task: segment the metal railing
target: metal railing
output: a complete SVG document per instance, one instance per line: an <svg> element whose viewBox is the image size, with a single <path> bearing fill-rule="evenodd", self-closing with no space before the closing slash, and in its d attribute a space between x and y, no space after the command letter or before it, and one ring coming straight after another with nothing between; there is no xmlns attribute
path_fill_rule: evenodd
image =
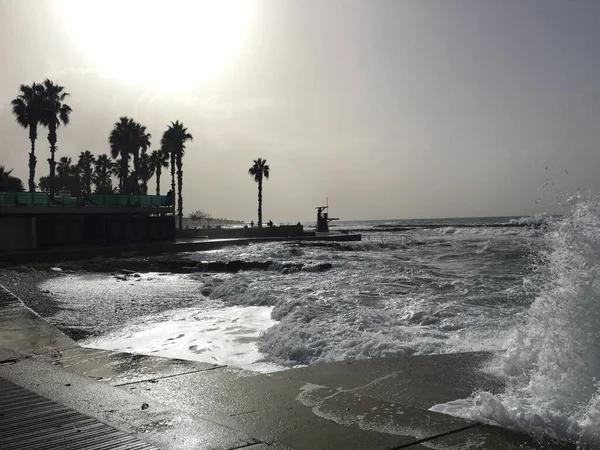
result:
<svg viewBox="0 0 600 450"><path fill-rule="evenodd" d="M0 192L0 207L19 207L23 206L48 207L74 206L85 207L98 207L107 208L130 207L172 207L172 200L167 196L145 195L96 194L88 194L82 199L77 199L70 197L60 197L58 196L53 199L45 192Z"/></svg>

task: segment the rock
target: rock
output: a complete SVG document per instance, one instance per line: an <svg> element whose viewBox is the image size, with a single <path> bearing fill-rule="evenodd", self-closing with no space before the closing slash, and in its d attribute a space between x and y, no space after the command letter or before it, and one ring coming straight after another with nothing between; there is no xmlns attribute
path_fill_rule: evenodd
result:
<svg viewBox="0 0 600 450"><path fill-rule="evenodd" d="M265 271L270 270L275 270L282 271L282 273L292 272L300 270L303 264L293 264L291 263L283 264L273 261L248 261L234 260L232 261L222 261L202 262L198 264L197 270L203 272L222 272L235 273L240 271L257 270Z"/></svg>
<svg viewBox="0 0 600 450"><path fill-rule="evenodd" d="M212 292L212 287L205 287L201 289L201 294L206 297L210 296L210 295Z"/></svg>
<svg viewBox="0 0 600 450"><path fill-rule="evenodd" d="M142 276L140 274L136 273L132 276L135 278L139 278Z"/></svg>
<svg viewBox="0 0 600 450"><path fill-rule="evenodd" d="M322 272L328 270L332 268L332 264L330 263L321 263L319 264L315 264L305 265L302 267L302 271L309 272Z"/></svg>
<svg viewBox="0 0 600 450"><path fill-rule="evenodd" d="M319 271L323 271L328 270L332 268L332 264L330 263L323 263L319 265Z"/></svg>
<svg viewBox="0 0 600 450"><path fill-rule="evenodd" d="M141 408L143 410L145 410L149 408L149 405L146 403L142 403Z"/></svg>

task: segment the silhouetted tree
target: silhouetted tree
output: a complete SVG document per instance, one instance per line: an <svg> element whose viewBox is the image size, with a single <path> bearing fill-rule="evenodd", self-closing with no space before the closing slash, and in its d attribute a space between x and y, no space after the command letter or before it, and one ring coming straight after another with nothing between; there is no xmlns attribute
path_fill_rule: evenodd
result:
<svg viewBox="0 0 600 450"><path fill-rule="evenodd" d="M102 154L96 158L93 176L93 181L95 185L95 193L102 194L109 194L113 193L112 179L113 168L117 165L111 161L108 155Z"/></svg>
<svg viewBox="0 0 600 450"><path fill-rule="evenodd" d="M160 181L162 170L162 168L167 168L169 164L169 154L161 149L162 150L155 150L151 153L150 157L150 161L151 169L156 176L156 195L160 195Z"/></svg>
<svg viewBox="0 0 600 450"><path fill-rule="evenodd" d="M133 119L126 117L121 117L119 121L115 123L114 127L109 136L109 142L112 158L119 161L119 168L117 174L119 181L119 191L123 194L129 193L129 159L132 152L136 123Z"/></svg>
<svg viewBox="0 0 600 450"><path fill-rule="evenodd" d="M31 144L31 151L29 154L29 191L34 192L36 187L35 180L35 172L37 161L35 154L35 142L37 138L37 128L40 122L43 112L42 107L41 96L43 89L41 85L32 82L32 86L20 85L20 94L11 102L12 106L12 111L18 123L29 131L29 137Z"/></svg>
<svg viewBox="0 0 600 450"><path fill-rule="evenodd" d="M143 181L141 188L138 181L143 179L142 175L142 171L148 171L147 167L143 168L140 161L141 155L145 154L150 146L151 134L146 131L146 126L141 125L140 123L137 123L134 131L134 141L132 146L134 167L132 186L135 193L139 193L144 190ZM146 192L147 190L147 181L146 183Z"/></svg>
<svg viewBox="0 0 600 450"><path fill-rule="evenodd" d="M78 197L81 192L81 185L80 170L78 166L72 164L72 159L69 157L61 157L56 167L55 190L65 190L70 191L72 197ZM52 188L52 183L50 187Z"/></svg>
<svg viewBox="0 0 600 450"><path fill-rule="evenodd" d="M95 156L91 152L86 150L80 153L77 166L80 172L81 189L84 194L90 194L92 191L93 174L94 170L93 166L95 162Z"/></svg>
<svg viewBox="0 0 600 450"><path fill-rule="evenodd" d="M170 192L174 199L175 191L175 152L171 150L170 146L171 144L169 140L169 133L170 127L163 134L161 141L161 150L166 156L167 154L170 161L171 183L171 188Z"/></svg>
<svg viewBox="0 0 600 450"><path fill-rule="evenodd" d="M39 190L43 192L50 193L51 189L51 185L49 176L42 176L44 177L40 177L38 185Z"/></svg>
<svg viewBox="0 0 600 450"><path fill-rule="evenodd" d="M194 221L198 221L195 227L196 228L201 225L201 220L206 220L207 227L209 225L209 221L212 220L212 215L202 210L196 210L189 215L189 219Z"/></svg>
<svg viewBox="0 0 600 450"><path fill-rule="evenodd" d="M183 181L182 160L185 153L185 144L188 140L192 141L193 137L182 123L178 121L171 123L165 132L161 141L161 145L171 154L172 191L174 195L174 161L177 166L178 194L178 206L179 228L181 231L183 228L183 202L182 189Z"/></svg>
<svg viewBox="0 0 600 450"><path fill-rule="evenodd" d="M145 152L150 145L150 141L151 135L146 132L146 127L136 122L131 118L125 117L121 117L119 122L115 123L114 127L109 136L109 142L111 150L111 156L115 159L120 158L121 163L119 176L121 193L127 194L137 190L140 167L139 162L140 151ZM129 179L129 159L131 156L134 160L134 169L131 182Z"/></svg>
<svg viewBox="0 0 600 450"><path fill-rule="evenodd" d="M148 182L154 174L154 170L151 161L151 156L146 153L147 152L143 150L139 158L139 166L138 170L139 172L139 177L141 181L140 193L143 195L148 195Z"/></svg>
<svg viewBox="0 0 600 450"><path fill-rule="evenodd" d="M57 130L61 123L66 126L69 122L69 116L72 111L71 107L63 102L70 93L64 92L64 87L56 84L47 78L42 84L43 90L41 95L42 107L42 115L39 122L48 128L48 139L50 146L51 157L48 159L50 168L50 192L51 198L54 194L54 185L53 181L55 177L55 159L57 136Z"/></svg>
<svg viewBox="0 0 600 450"><path fill-rule="evenodd" d="M122 190L123 183L121 175L122 173L122 158L118 158L113 161L111 168L111 174L115 176L116 177L118 181L118 185L116 189L119 193L123 193L123 188Z"/></svg>
<svg viewBox="0 0 600 450"><path fill-rule="evenodd" d="M270 169L266 163L266 159L259 158L253 161L253 165L251 167L248 171L249 175L253 177L255 182L257 182L258 186L258 227L262 229L262 188L263 178L269 179Z"/></svg>
<svg viewBox="0 0 600 450"><path fill-rule="evenodd" d="M24 190L23 182L18 178L10 174L14 171L12 170L6 170L5 167L0 165L0 192L23 192Z"/></svg>

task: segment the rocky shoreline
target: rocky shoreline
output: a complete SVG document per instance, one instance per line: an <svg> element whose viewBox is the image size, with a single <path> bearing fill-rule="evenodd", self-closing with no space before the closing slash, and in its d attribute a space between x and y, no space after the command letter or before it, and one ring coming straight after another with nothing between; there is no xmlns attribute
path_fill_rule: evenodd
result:
<svg viewBox="0 0 600 450"><path fill-rule="evenodd" d="M206 281L213 285L218 277L243 271L276 271L283 274L302 272L323 272L332 268L332 263L307 264L272 261L218 261L200 262L192 261L184 255L164 255L160 256L137 258L101 258L56 264L41 263L0 269L0 283L20 298L25 305L75 340L80 340L107 332L124 324L136 317L159 314L172 309L202 306L208 299L211 289L206 287ZM81 275L91 277L88 287L98 283L119 283L120 288L112 285L114 289L130 289L131 295L124 299L102 293L82 292L74 298L64 299L44 286L46 281L76 282ZM182 284L179 294L168 296L155 292L145 283L167 283Z"/></svg>

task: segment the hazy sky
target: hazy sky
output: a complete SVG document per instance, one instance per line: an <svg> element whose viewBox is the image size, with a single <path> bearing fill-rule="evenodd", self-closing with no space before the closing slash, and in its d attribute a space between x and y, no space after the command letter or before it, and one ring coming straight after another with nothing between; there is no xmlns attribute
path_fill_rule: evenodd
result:
<svg viewBox="0 0 600 450"><path fill-rule="evenodd" d="M69 127L58 129L58 157L89 150L96 154L108 152L107 136L118 117L126 114L148 126L156 145L168 122L181 119L195 137L184 158L184 211L203 209L214 215L256 221L256 185L246 173L254 158L266 157L273 173L264 188L264 219L277 222L313 219L314 208L328 196L333 215L346 219L364 219L524 215L552 209L561 196L578 188L600 190L600 2L595 0L288 0L191 2L171 0L162 2L23 0L0 0L0 161L27 182L28 133L14 122L9 106L20 85L49 78L66 87L73 110ZM38 144L38 176L48 174L46 130L41 129Z"/></svg>

